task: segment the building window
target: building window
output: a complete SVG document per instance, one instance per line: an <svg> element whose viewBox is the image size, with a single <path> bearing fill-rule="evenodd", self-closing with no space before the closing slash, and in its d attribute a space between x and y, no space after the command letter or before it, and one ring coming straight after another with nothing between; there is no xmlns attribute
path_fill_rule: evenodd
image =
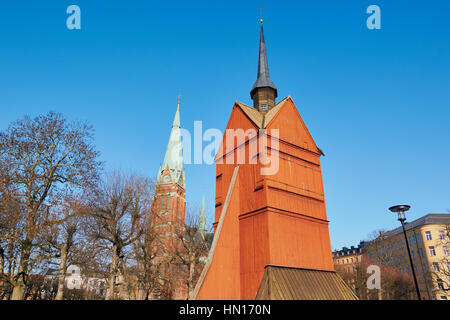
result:
<svg viewBox="0 0 450 320"><path fill-rule="evenodd" d="M434 246L430 246L429 248L429 252L430 256L436 256L435 250Z"/></svg>
<svg viewBox="0 0 450 320"><path fill-rule="evenodd" d="M422 248L418 249L420 250L420 254L423 259L424 257L424 253Z"/></svg>
<svg viewBox="0 0 450 320"><path fill-rule="evenodd" d="M164 195L161 195L160 208L160 215L163 211L163 201Z"/></svg>
<svg viewBox="0 0 450 320"><path fill-rule="evenodd" d="M431 232L430 231L426 231L425 233L426 237L426 240L432 240Z"/></svg>
<svg viewBox="0 0 450 320"><path fill-rule="evenodd" d="M419 244L421 242L421 238L420 234L417 234L417 239Z"/></svg>
<svg viewBox="0 0 450 320"><path fill-rule="evenodd" d="M443 249L445 256L449 256L450 255L449 250L447 246L443 246Z"/></svg>
<svg viewBox="0 0 450 320"><path fill-rule="evenodd" d="M409 243L411 247L412 245L412 239L410 235L409 237Z"/></svg>
<svg viewBox="0 0 450 320"><path fill-rule="evenodd" d="M445 235L444 231L440 231L439 234L440 240L445 240Z"/></svg>
<svg viewBox="0 0 450 320"><path fill-rule="evenodd" d="M432 263L433 271L437 273L440 272L439 264L436 262L434 262Z"/></svg>
<svg viewBox="0 0 450 320"><path fill-rule="evenodd" d="M171 196L169 193L167 196L167 206L166 211L168 212L170 209L170 200Z"/></svg>
<svg viewBox="0 0 450 320"><path fill-rule="evenodd" d="M266 104L262 104L261 106L261 110L264 110L262 111L267 110L267 105Z"/></svg>
<svg viewBox="0 0 450 320"><path fill-rule="evenodd" d="M414 244L418 243L417 242L416 235L413 235Z"/></svg>

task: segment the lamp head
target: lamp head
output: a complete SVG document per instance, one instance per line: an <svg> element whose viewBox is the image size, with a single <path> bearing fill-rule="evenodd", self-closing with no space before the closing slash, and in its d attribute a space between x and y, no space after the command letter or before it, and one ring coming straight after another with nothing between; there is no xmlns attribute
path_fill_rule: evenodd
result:
<svg viewBox="0 0 450 320"><path fill-rule="evenodd" d="M398 220L402 222L404 222L406 219L405 212L409 210L410 208L410 206L408 205L397 205L389 208L389 210L398 214Z"/></svg>

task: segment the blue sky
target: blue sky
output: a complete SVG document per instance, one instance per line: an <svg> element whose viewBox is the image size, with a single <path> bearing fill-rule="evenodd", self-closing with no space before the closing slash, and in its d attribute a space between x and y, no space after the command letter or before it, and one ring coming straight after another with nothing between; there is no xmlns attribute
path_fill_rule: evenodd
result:
<svg viewBox="0 0 450 320"><path fill-rule="evenodd" d="M251 105L249 92L256 76L259 29L259 8L264 6L264 27L271 77L278 88L279 98L291 95L316 142L326 155L321 159L332 248L357 244L374 229L398 227L398 221L386 210L391 204L406 203L412 206L408 216L410 221L428 213L444 213L450 208L450 45L448 16L450 2L442 1L208 1L31 1L16 0L0 3L0 129L26 114L35 115L52 110L61 111L67 118L88 120L96 128L96 144L109 168L130 170L154 177L163 159L177 100L178 93L182 93L181 116L182 126L192 131L194 120L202 120L204 128L225 129L235 99ZM199 206L204 193L211 222L214 207L215 167L206 165L186 165L187 201L194 206ZM82 30L66 29L66 9L71 3L81 7ZM381 30L368 30L366 9L371 3L381 7Z"/></svg>

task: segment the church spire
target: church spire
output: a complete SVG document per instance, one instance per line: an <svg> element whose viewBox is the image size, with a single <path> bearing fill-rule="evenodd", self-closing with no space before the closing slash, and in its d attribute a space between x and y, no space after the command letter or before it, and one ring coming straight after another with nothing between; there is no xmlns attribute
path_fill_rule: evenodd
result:
<svg viewBox="0 0 450 320"><path fill-rule="evenodd" d="M264 113L275 106L275 99L277 96L277 89L276 87L270 78L268 66L266 49L264 37L263 25L263 21L261 18L260 23L261 23L260 34L259 51L258 62L257 79L252 88L250 94L254 102L254 107L259 111Z"/></svg>
<svg viewBox="0 0 450 320"><path fill-rule="evenodd" d="M205 234L206 232L206 218L205 203L205 199L203 194L200 214L198 224L198 229L201 234Z"/></svg>
<svg viewBox="0 0 450 320"><path fill-rule="evenodd" d="M180 113L179 109L180 103L180 99L178 99L177 109L174 118L170 135L162 167L160 169L158 176L158 180L159 182L162 173L168 168L172 181L170 182L175 182L180 184L180 185L184 186L184 179L182 174L183 170L182 146L181 141Z"/></svg>

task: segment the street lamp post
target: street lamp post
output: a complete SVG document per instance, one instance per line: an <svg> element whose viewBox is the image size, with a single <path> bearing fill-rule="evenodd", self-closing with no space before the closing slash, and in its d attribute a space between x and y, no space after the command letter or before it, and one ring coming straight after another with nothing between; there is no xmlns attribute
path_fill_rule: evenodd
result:
<svg viewBox="0 0 450 320"><path fill-rule="evenodd" d="M421 300L421 298L418 284L412 259L408 242L405 228L404 223L406 220L405 214L404 212L409 210L411 206L407 205L397 205L389 208L389 210L398 214L398 219L401 223L407 249L410 263L417 294L418 300Z"/></svg>

